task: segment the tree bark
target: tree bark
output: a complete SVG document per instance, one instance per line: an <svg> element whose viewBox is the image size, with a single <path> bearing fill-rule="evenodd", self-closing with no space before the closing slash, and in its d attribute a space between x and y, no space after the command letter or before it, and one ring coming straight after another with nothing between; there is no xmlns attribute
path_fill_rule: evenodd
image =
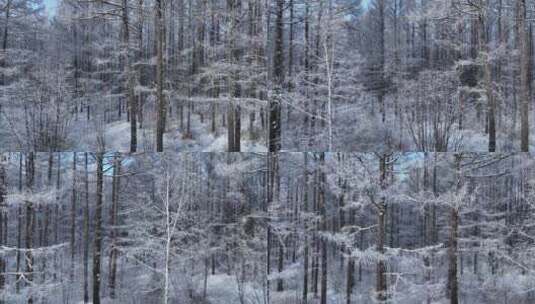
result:
<svg viewBox="0 0 535 304"><path fill-rule="evenodd" d="M308 197L308 184L309 180L308 163L308 152L304 152L304 174L303 199L305 216L304 223L304 251L303 288L302 300L303 304L308 304L308 290L309 254L308 231L308 218L307 220L309 210Z"/></svg>
<svg viewBox="0 0 535 304"><path fill-rule="evenodd" d="M137 152L137 99L134 93L134 77L131 65L131 59L130 36L129 5L128 0L122 0L122 20L123 34L122 38L123 58L125 78L125 96L129 106L130 132L130 153Z"/></svg>
<svg viewBox="0 0 535 304"><path fill-rule="evenodd" d="M77 160L77 156L76 152L73 152L73 156L72 179L72 190L71 188L72 193L71 216L71 225L70 236L71 262L70 277L71 281L74 281L74 277L75 255L75 243L76 221L76 210L77 212L76 203L76 183L77 179L76 174L77 176L76 166Z"/></svg>
<svg viewBox="0 0 535 304"><path fill-rule="evenodd" d="M156 0L155 7L156 12L157 36L156 46L157 60L157 74L156 85L158 109L157 116L156 145L156 152L163 152L163 136L165 132L167 110L167 106L164 94L164 66L163 55L165 34L164 23L164 7L163 0Z"/></svg>
<svg viewBox="0 0 535 304"><path fill-rule="evenodd" d="M121 164L120 155L116 155L114 161L113 171L112 192L112 205L110 213L110 223L111 247L109 261L110 264L109 269L109 278L110 298L115 299L116 295L115 290L116 284L117 262L118 251L117 246L117 237L118 233L117 231L118 219L117 221L118 214L118 210L120 187Z"/></svg>
<svg viewBox="0 0 535 304"><path fill-rule="evenodd" d="M7 224L8 216L5 204L5 197L7 194L7 181L6 172L3 164L0 158L0 245L7 245L7 238L3 238L4 232L7 237L7 232L2 230L7 229L8 225ZM2 252L0 255L0 293L4 294L4 290L6 281L6 275L5 277L7 260L7 259ZM0 303L4 303L3 297L5 296L1 295L0 298Z"/></svg>
<svg viewBox="0 0 535 304"><path fill-rule="evenodd" d="M284 240L280 240L279 249L278 266L278 270L279 274L282 273L284 264L284 243L283 245ZM284 291L284 282L282 278L279 278L277 281L277 291L280 292Z"/></svg>
<svg viewBox="0 0 535 304"><path fill-rule="evenodd" d="M274 57L274 70L273 68L274 86L275 86L272 98L269 103L270 110L269 115L269 152L275 152L280 151L282 146L281 139L281 100L282 88L284 81L284 71L283 67L284 63L283 39L284 29L284 0L276 0L276 13L275 34Z"/></svg>
<svg viewBox="0 0 535 304"><path fill-rule="evenodd" d="M327 215L326 211L327 209L325 197L326 178L325 167L325 154L323 151L320 155L320 162L319 195L319 208L321 215L321 227L322 231L327 232ZM321 289L320 304L327 304L327 289L328 263L327 258L328 260L328 243L326 237L321 237Z"/></svg>
<svg viewBox="0 0 535 304"><path fill-rule="evenodd" d="M84 152L85 178L84 177L85 191L85 203L83 215L84 226L83 229L83 240L84 244L83 249L83 293L84 303L89 303L89 296L88 287L89 283L88 274L89 248L89 186L88 157L88 152Z"/></svg>
<svg viewBox="0 0 535 304"><path fill-rule="evenodd" d="M101 272L102 237L103 236L102 227L102 218L103 196L103 164L104 152L97 152L96 155L97 166L96 171L96 195L95 218L95 232L93 254L93 267L92 271L93 281L93 304L100 304L100 294Z"/></svg>
<svg viewBox="0 0 535 304"><path fill-rule="evenodd" d="M458 236L459 214L458 206L453 205L450 210L450 230L448 252L448 279L447 288L450 304L459 304L458 291L458 278L457 274L458 262ZM458 196L462 186L460 164L462 155L458 154L455 157L455 163L457 174L457 187L456 191Z"/></svg>
<svg viewBox="0 0 535 304"><path fill-rule="evenodd" d="M378 0L378 4L379 22L379 35L378 39L379 45L379 54L378 65L377 69L379 74L379 85L378 100L380 108L381 116L381 120L384 124L386 120L386 111L384 98L385 94L385 82L384 78L385 60L385 39L384 35L385 29L385 0Z"/></svg>
<svg viewBox="0 0 535 304"><path fill-rule="evenodd" d="M492 70L490 61L489 46L490 40L487 34L486 25L487 20L486 7L479 8L478 17L479 26L477 27L479 31L479 45L480 53L483 57L484 65L484 72L485 90L487 99L488 109L487 121L488 125L488 134L489 138L488 147L489 152L496 152L496 100L493 93Z"/></svg>
<svg viewBox="0 0 535 304"><path fill-rule="evenodd" d="M353 258L349 257L348 260L347 270L346 277L346 304L351 304L351 300L352 292L354 285L354 262Z"/></svg>
<svg viewBox="0 0 535 304"><path fill-rule="evenodd" d="M241 108L237 99L241 97L241 88L239 82L239 71L234 71L231 73L229 86L231 97L230 103L228 109L228 123L227 127L228 135L228 152L240 152L241 148ZM227 4L230 15L230 30L229 49L228 47L230 62L233 64L238 64L240 59L240 49L237 42L240 29L241 3L241 0L227 0Z"/></svg>
<svg viewBox="0 0 535 304"><path fill-rule="evenodd" d="M17 209L17 249L20 249L22 248L22 206L20 205ZM21 279L20 275L21 267L21 251L17 250L16 254L16 293L19 294L20 290L20 283ZM19 153L19 183L18 188L19 192L22 192L23 184L22 176L23 160L24 153Z"/></svg>
<svg viewBox="0 0 535 304"><path fill-rule="evenodd" d="M33 201L26 201L26 226L25 224L26 232L25 238L26 246L25 258L26 262L26 272L25 277L29 284L31 284L33 280L34 260L33 253L31 249L33 249L33 235L35 224L35 219L34 221L35 214L33 205ZM27 157L26 168L26 186L29 192L33 189L34 181L35 170L34 157L35 157L33 152L29 152ZM33 292L31 289L28 294L28 304L33 303Z"/></svg>
<svg viewBox="0 0 535 304"><path fill-rule="evenodd" d="M529 152L529 105L531 100L529 92L529 72L530 68L529 65L531 61L529 57L529 49L528 40L529 42L526 26L526 0L518 0L518 14L517 18L519 35L518 44L519 42L520 56L520 82L521 105L522 109L521 114L521 152Z"/></svg>
<svg viewBox="0 0 535 304"><path fill-rule="evenodd" d="M0 61L0 67L6 67L7 61L7 50L8 42L9 26L9 22L11 14L11 10L12 0L8 0L5 7L5 15L4 32L2 46L2 53L1 55L2 57ZM2 85L6 84L5 83L5 76L3 72L2 73L0 80ZM0 108L1 110L1 106L0 104Z"/></svg>
<svg viewBox="0 0 535 304"><path fill-rule="evenodd" d="M383 193L381 193L381 198L377 205L377 211L378 215L377 222L377 240L376 249L380 256L377 264L376 279L376 285L377 299L380 303L384 303L387 299L386 265L384 260L385 230L385 221L386 205ZM387 176L387 155L381 155L379 160L380 170L380 185L382 191L386 190Z"/></svg>

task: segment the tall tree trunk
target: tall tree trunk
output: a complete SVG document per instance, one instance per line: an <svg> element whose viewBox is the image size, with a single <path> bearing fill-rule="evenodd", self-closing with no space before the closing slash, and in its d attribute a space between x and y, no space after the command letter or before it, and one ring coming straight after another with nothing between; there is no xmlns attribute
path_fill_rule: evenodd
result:
<svg viewBox="0 0 535 304"><path fill-rule="evenodd" d="M320 155L320 159L319 200L319 207L321 215L321 228L325 233L327 230L327 214L326 212L327 208L325 198L326 177L325 168L325 154L323 151ZM327 304L327 282L328 268L327 270L328 263L327 258L328 260L328 242L325 237L321 237L321 289L320 304Z"/></svg>
<svg viewBox="0 0 535 304"><path fill-rule="evenodd" d="M22 239L21 241L22 235L22 205L19 205L17 209L17 249L20 249L22 248ZM16 293L19 294L20 290L20 284L21 278L20 274L21 270L21 251L17 250L16 254ZM23 186L22 173L23 163L23 159L24 153L20 152L19 155L19 183L18 188L19 192L22 192Z"/></svg>
<svg viewBox="0 0 535 304"><path fill-rule="evenodd" d="M288 52L288 76L290 79L290 81L292 81L291 77L293 77L294 59L294 41L295 29L294 31L295 24L295 20L294 16L295 12L294 4L294 0L289 0L290 20L289 19L290 27L289 31ZM289 88L291 89L293 84L289 84ZM287 117L290 118L290 116Z"/></svg>
<svg viewBox="0 0 535 304"><path fill-rule="evenodd" d="M96 152L96 159L97 164L96 173L96 196L94 237L93 260L93 269L92 273L93 279L93 304L100 304L100 294L101 272L102 237L103 236L102 227L102 218L103 196L103 164L104 152Z"/></svg>
<svg viewBox="0 0 535 304"><path fill-rule="evenodd" d="M6 56L6 52L8 44L9 24L9 20L11 16L11 12L12 0L8 0L5 7L5 15L4 32L2 44L2 49L4 53L3 55ZM2 67L5 67L5 56L2 62Z"/></svg>
<svg viewBox="0 0 535 304"><path fill-rule="evenodd" d="M346 277L346 304L351 304L351 300L352 292L354 285L354 259L350 257L349 256L348 261Z"/></svg>
<svg viewBox="0 0 535 304"><path fill-rule="evenodd" d="M241 108L237 99L241 97L241 86L239 83L239 71L233 71L230 77L230 82L229 86L231 97L228 109L228 123L227 127L228 133L228 152L240 152L241 148ZM241 0L227 0L227 4L230 15L230 28L229 55L230 61L234 64L238 64L240 59L240 49L237 42L240 30Z"/></svg>
<svg viewBox="0 0 535 304"><path fill-rule="evenodd" d="M308 184L309 180L308 163L308 152L304 152L304 177L303 196L304 210L305 214L304 225L304 257L303 282L303 298L302 300L303 304L307 304L308 300L308 295L309 259L309 254L308 231L308 214L309 210L308 195Z"/></svg>
<svg viewBox="0 0 535 304"><path fill-rule="evenodd" d="M137 25L138 29L137 33L138 47L139 50L136 58L141 62L144 57L143 39L144 13L144 0L138 0L138 10ZM138 99L136 103L136 111L138 115L139 123L139 128L142 129L143 127L143 94L139 93L137 97ZM141 77L142 70L140 68L138 72L138 77ZM136 132L136 150L137 148L137 130Z"/></svg>
<svg viewBox="0 0 535 304"><path fill-rule="evenodd" d="M281 274L283 270L284 262L284 240L280 240L279 247L278 267L278 271L280 275ZM278 292L282 292L284 289L284 280L281 278L280 277L277 281L277 290Z"/></svg>
<svg viewBox="0 0 535 304"><path fill-rule="evenodd" d="M386 118L386 111L384 98L385 96L385 82L384 78L385 60L385 39L384 35L385 29L385 0L378 0L378 15L379 33L378 41L379 43L379 52L378 65L377 69L379 74L379 85L378 100L380 108L381 116L381 121L385 124Z"/></svg>
<svg viewBox="0 0 535 304"><path fill-rule="evenodd" d="M496 101L493 93L492 70L489 51L490 35L487 34L486 24L487 20L487 7L480 7L478 14L478 18L479 26L477 27L479 31L479 46L480 52L483 57L484 65L484 73L485 89L488 105L488 115L487 119L488 123L488 133L489 137L488 148L489 152L495 152L496 148Z"/></svg>
<svg viewBox="0 0 535 304"><path fill-rule="evenodd" d="M155 7L157 30L156 52L157 58L157 74L156 85L158 110L157 115L156 145L156 152L163 152L163 136L165 132L166 124L167 106L164 94L164 66L163 55L165 35L164 20L164 5L163 0L156 0Z"/></svg>
<svg viewBox="0 0 535 304"><path fill-rule="evenodd" d="M520 53L520 84L521 86L520 91L522 103L521 104L522 109L521 114L521 152L529 152L529 105L531 101L529 93L529 72L530 68L529 65L531 61L529 57L529 52L528 37L526 25L526 0L518 0L518 14L517 18L519 35L519 40L518 38Z"/></svg>
<svg viewBox="0 0 535 304"><path fill-rule="evenodd" d="M56 153L57 157L56 175L56 179L55 188L56 192L54 212L54 244L59 244L59 233L60 229L59 225L60 219L60 192L61 170L61 157L62 153ZM54 251L53 258L53 263L55 271L54 271L53 276L54 282L57 278L57 273L62 273L56 269L59 269L57 253L58 252ZM60 277L61 281L63 278L61 275Z"/></svg>
<svg viewBox="0 0 535 304"><path fill-rule="evenodd" d="M134 93L134 74L132 70L131 63L132 57L130 43L130 33L129 10L129 5L128 0L122 0L122 19L123 35L122 37L123 59L125 78L125 94L126 100L129 106L130 132L130 152L137 152L137 99Z"/></svg>
<svg viewBox="0 0 535 304"><path fill-rule="evenodd" d="M5 197L7 194L7 181L6 172L3 164L2 163L2 157L0 154L0 246L7 246L7 231L4 232L4 226L6 230L8 226L7 223L8 218L7 209L5 203ZM0 304L4 304L3 296L6 280L6 275L5 277L6 269L7 259L4 255L4 253L0 253L0 294ZM3 236L5 232L6 237Z"/></svg>
<svg viewBox="0 0 535 304"><path fill-rule="evenodd" d="M83 240L84 244L83 249L83 293L84 303L88 303L89 299L88 284L89 286L88 273L89 249L89 185L88 159L88 152L84 152L84 168L85 176L84 180L85 188L85 204L83 214L83 219L84 223L83 230Z"/></svg>
<svg viewBox="0 0 535 304"><path fill-rule="evenodd" d="M26 232L25 238L26 246L25 256L26 264L26 271L25 278L27 282L31 285L33 280L34 260L33 253L33 235L35 223L34 216L35 218L35 213L33 205L33 202L28 200L26 203L26 226L25 224ZM26 166L26 186L29 192L33 189L34 182L35 168L34 157L35 157L33 152L29 152L27 159ZM28 304L33 303L33 290L28 291Z"/></svg>
<svg viewBox="0 0 535 304"><path fill-rule="evenodd" d="M267 303L270 303L270 282L269 277L271 273L271 251L272 237L271 228L268 223L266 238L266 244L267 242L266 251L266 274L267 278L266 283L266 293Z"/></svg>
<svg viewBox="0 0 535 304"><path fill-rule="evenodd" d="M275 37L273 69L274 85L275 86L272 98L269 103L270 108L269 121L269 152L275 152L280 151L282 146L281 139L281 97L284 80L284 49L283 51L284 40L283 36L284 32L284 0L276 0L276 12Z"/></svg>
<svg viewBox="0 0 535 304"><path fill-rule="evenodd" d="M2 51L0 63L0 67L4 68L5 66L6 68L7 60L7 50L8 42L9 26L9 22L11 14L11 10L12 0L8 0L5 7L5 15L4 32L2 46ZM5 84L5 76L3 71L2 74L0 78L0 84L3 85ZM1 106L0 104L0 108L1 110Z"/></svg>
<svg viewBox="0 0 535 304"><path fill-rule="evenodd" d="M76 214L77 210L76 205L76 190L77 172L76 170L77 156L76 152L73 152L73 156L72 179L72 193L71 216L71 223L70 240L71 258L70 277L71 281L74 281L75 251L76 253L75 246L76 221Z"/></svg>
<svg viewBox="0 0 535 304"><path fill-rule="evenodd" d="M268 153L266 159L266 164L267 166L265 182L266 192L266 200L265 211L268 215L268 221L266 231L266 285L266 302L270 304L270 282L269 277L271 273L271 257L272 237L271 228L269 218L269 208L272 201L273 196L272 179L272 157L270 153Z"/></svg>
<svg viewBox="0 0 535 304"><path fill-rule="evenodd" d="M305 85L309 82L310 64L310 32L309 9L309 3L305 1L304 31L304 40L305 38L304 47L304 83ZM305 92L304 109L305 113L303 122L304 128L304 133L305 139L308 143L310 149L312 141L310 137L311 130L310 129L310 111L309 90L305 87Z"/></svg>
<svg viewBox="0 0 535 304"><path fill-rule="evenodd" d="M385 243L385 225L386 203L382 194L377 206L377 211L378 215L377 222L377 240L376 249L379 255L380 253L379 261L377 262L376 281L377 300L381 303L385 302L387 298L386 263L385 265L384 256L385 251L384 247ZM387 155L384 154L380 156L379 164L380 168L380 185L383 192L386 189L387 177Z"/></svg>
<svg viewBox="0 0 535 304"><path fill-rule="evenodd" d="M110 264L109 269L109 278L110 298L115 299L116 296L115 291L116 283L117 261L118 252L117 245L117 237L118 233L117 231L118 219L117 221L118 213L118 202L119 200L120 186L121 164L120 155L116 155L115 158L113 168L112 195L112 205L110 213L110 221L111 247L109 261Z"/></svg>
<svg viewBox="0 0 535 304"><path fill-rule="evenodd" d="M453 206L451 206L450 215L450 230L448 252L448 277L447 288L450 304L459 304L457 267L458 263L458 236L459 214L458 206ZM455 157L455 163L457 174L457 187L456 192L458 196L462 186L460 165L462 156L458 153Z"/></svg>
<svg viewBox="0 0 535 304"><path fill-rule="evenodd" d="M319 252L318 229L318 224L316 219L313 223L312 248L313 246L312 263L311 267L312 269L312 292L316 298L318 294L319 270L319 258L320 252ZM319 213L318 205L319 181L319 171L317 165L314 171L314 175L313 210L314 216L318 217ZM317 158L314 153L314 159L316 162Z"/></svg>

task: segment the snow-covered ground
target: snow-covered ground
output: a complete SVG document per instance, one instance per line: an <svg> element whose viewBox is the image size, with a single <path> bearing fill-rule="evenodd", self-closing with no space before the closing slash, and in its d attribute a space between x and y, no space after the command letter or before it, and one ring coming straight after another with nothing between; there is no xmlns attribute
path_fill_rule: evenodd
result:
<svg viewBox="0 0 535 304"><path fill-rule="evenodd" d="M187 152L222 152L227 151L227 137L224 129L220 128L215 134L210 132L209 126L207 122L201 123L197 116L193 115L191 123L191 138L186 138L180 128L173 123L168 127L167 131L164 135L164 151ZM119 151L124 152L129 151L130 143L130 123L124 120L108 123L103 126L106 150L111 151ZM97 132L95 127L91 126L84 121L74 123L80 127L74 127L84 131L74 136L73 140L73 144L78 151L93 150L96 145ZM154 128L150 127L138 129L138 151L153 151L155 143ZM241 150L244 152L263 152L267 151L267 147L258 141L249 141L247 132L242 124L242 133Z"/></svg>

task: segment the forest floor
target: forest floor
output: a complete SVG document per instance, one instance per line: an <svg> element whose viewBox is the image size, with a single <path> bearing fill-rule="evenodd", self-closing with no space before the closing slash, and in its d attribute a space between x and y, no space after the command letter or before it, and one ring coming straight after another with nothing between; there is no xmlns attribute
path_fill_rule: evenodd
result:
<svg viewBox="0 0 535 304"><path fill-rule="evenodd" d="M210 132L210 127L208 121L201 122L197 115L192 115L191 126L191 136L187 137L181 130L176 122L172 121L168 127L167 131L164 135L164 150L168 151L185 152L222 152L227 150L227 145L226 128L220 127L215 134ZM107 151L128 151L130 146L130 123L124 120L104 124L104 137ZM86 122L81 122L80 128L75 127L75 129L84 130L83 134L73 136L79 142L73 143L77 150L91 150L91 147L96 147L96 129ZM155 140L154 127L150 126L138 130L138 150L143 151L153 151ZM242 134L244 135L241 142L241 150L244 152L263 152L267 151L266 146L257 141L251 141L244 126L242 124Z"/></svg>
<svg viewBox="0 0 535 304"><path fill-rule="evenodd" d="M59 148L63 151L95 151L97 147L97 133L102 130L104 137L106 150L126 152L130 150L130 126L124 115L120 120L116 115L108 123L101 123L102 119L94 118L88 121L83 112L78 116L69 118L65 132L65 140ZM378 121L353 106L335 110L338 123L333 126L333 151L349 151L370 152L380 150L385 146L381 139L387 133ZM226 129L219 120L217 131L212 134L209 120L205 118L202 122L199 113L192 113L191 118L191 136L185 136L175 116L169 121L167 131L164 136L164 150L178 152L227 152L227 134ZM291 117L284 111L283 135L282 135L284 151L324 151L329 150L327 126L318 127L312 135L307 137L298 116L294 113ZM0 112L0 146L3 151L20 151L31 145L31 140L26 135L22 110L9 105ZM448 151L488 152L488 136L483 130L467 128L458 131L455 125L448 146ZM260 126L256 125L255 136L250 136L246 120L242 116L241 152L266 152L265 136L261 134ZM147 111L143 128L138 130L138 151L155 151L155 115ZM497 150L507 152L518 151L520 144L518 136L520 130L506 130L497 134ZM403 128L402 135L395 134L394 147L403 151L419 151L407 129ZM530 150L535 152L535 132L530 132ZM391 128L400 128L395 123Z"/></svg>

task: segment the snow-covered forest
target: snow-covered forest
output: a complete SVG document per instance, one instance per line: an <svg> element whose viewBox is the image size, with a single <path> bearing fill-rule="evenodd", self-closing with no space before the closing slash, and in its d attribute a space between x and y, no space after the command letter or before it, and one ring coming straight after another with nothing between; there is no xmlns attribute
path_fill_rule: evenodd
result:
<svg viewBox="0 0 535 304"><path fill-rule="evenodd" d="M535 0L0 0L0 304L158 303L199 304L535 304L535 154L534 82L535 78Z"/></svg>
<svg viewBox="0 0 535 304"><path fill-rule="evenodd" d="M532 93L534 56L532 26L535 4L532 0L162 0L59 0L54 16L47 15L40 0L2 0L0 8L1 47L0 74L0 142L3 151L203 151L207 152L344 151L374 152L388 150L418 152L424 151L523 152L530 150L533 141Z"/></svg>
<svg viewBox="0 0 535 304"><path fill-rule="evenodd" d="M2 303L164 303L259 303L515 303L526 304L535 302L535 159L528 154L420 153L164 153L128 154L95 152L33 153L3 153L0 171L1 235L0 270L4 275L0 281Z"/></svg>

